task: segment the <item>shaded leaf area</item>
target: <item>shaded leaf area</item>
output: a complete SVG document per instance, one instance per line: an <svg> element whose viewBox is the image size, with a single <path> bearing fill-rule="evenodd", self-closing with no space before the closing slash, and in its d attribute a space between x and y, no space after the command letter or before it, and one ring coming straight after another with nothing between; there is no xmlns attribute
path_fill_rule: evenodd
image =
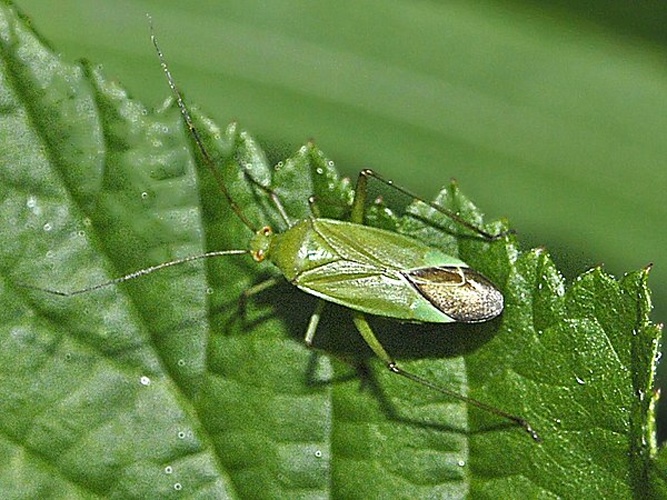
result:
<svg viewBox="0 0 667 500"><path fill-rule="evenodd" d="M664 490L664 466L652 467L652 377L660 329L648 322L649 302L645 269L616 280L595 268L567 287L544 250L521 251L514 236L488 242L423 203L406 200L403 211L379 202L368 207L368 223L413 236L464 259L495 282L505 293L506 309L502 319L480 325L402 325L375 317L372 323L385 346L408 370L529 420L542 436L542 444L497 416L476 410L391 375L371 358L343 308L327 307L315 341L317 347L333 356L307 350L301 340L316 302L283 283L248 298L243 312L238 303L242 293L277 273L245 256L232 256L184 265L81 296L64 298L21 287L21 283L70 291L172 259L214 250L246 248L252 233L231 212L209 171L198 162L176 111L170 105L154 112L129 98L122 89L89 64L70 66L60 62L8 5L1 6L0 139L0 270L2 274L0 321L0 483L6 496L17 498L167 498L180 495L210 498L413 498L640 497ZM224 130L197 114L197 122L228 190L252 225L284 229L288 225L266 193L272 189L291 220L311 215L310 196L324 217L345 218L352 196L350 181L339 179L332 162L311 143L273 168L253 138L233 124ZM481 213L451 184L435 202L482 226ZM504 221L486 225L492 233L508 228Z"/></svg>

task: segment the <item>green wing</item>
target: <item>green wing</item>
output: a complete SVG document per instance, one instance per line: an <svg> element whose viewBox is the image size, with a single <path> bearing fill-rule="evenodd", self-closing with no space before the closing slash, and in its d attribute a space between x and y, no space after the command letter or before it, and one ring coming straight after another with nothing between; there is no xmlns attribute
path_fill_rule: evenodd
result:
<svg viewBox="0 0 667 500"><path fill-rule="evenodd" d="M400 234L372 227L342 221L325 219L311 219L311 227L342 259L401 271L418 268L440 266L448 266L469 267L466 263L455 257L447 255L416 240Z"/></svg>
<svg viewBox="0 0 667 500"><path fill-rule="evenodd" d="M367 226L334 220L312 218L309 222L311 233L308 242L319 241L322 248L326 248L329 258L316 267L304 266L304 270L294 276L293 283L306 292L353 309L372 314L411 321L432 322L448 322L455 321L436 307L418 291L404 271L440 266L468 267L465 263L417 241L399 234ZM332 253L336 255L335 261L330 258Z"/></svg>
<svg viewBox="0 0 667 500"><path fill-rule="evenodd" d="M302 290L326 300L366 313L410 321L447 323L454 320L439 310L423 297L401 272L394 270L382 269L372 265L342 259L298 274L293 283Z"/></svg>
<svg viewBox="0 0 667 500"><path fill-rule="evenodd" d="M399 234L363 225L328 219L305 219L280 235L274 235L269 254L272 261L294 285L310 294L361 312L409 321L444 323L456 321L472 322L490 319L502 311L502 296L489 281L473 271L460 259L447 255L418 241Z"/></svg>

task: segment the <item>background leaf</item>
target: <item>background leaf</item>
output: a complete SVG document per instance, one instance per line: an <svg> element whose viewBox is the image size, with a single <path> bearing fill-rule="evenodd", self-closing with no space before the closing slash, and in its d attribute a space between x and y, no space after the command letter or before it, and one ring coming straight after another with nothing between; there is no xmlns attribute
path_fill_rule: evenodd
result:
<svg viewBox="0 0 667 500"><path fill-rule="evenodd" d="M500 322L472 327L455 325L444 335L433 327L396 325L382 320L375 322L383 341L411 370L528 418L543 436L544 444L533 443L524 433L489 416L425 392L377 368L360 375L345 364L306 352L300 339L314 302L284 286L251 301L247 326L238 318L236 296L271 271L235 257L162 273L90 295L65 300L16 287L19 282L71 289L173 258L216 248L244 247L248 236L229 214L205 174L196 174L176 112L149 113L91 66L64 66L5 11L2 29L4 71L2 145L3 227L2 378L3 482L15 496L148 498L180 493L196 496L333 497L484 496L488 497L641 495L649 492L652 368L659 331L646 322L649 306L643 270L617 282L596 269L583 276L568 290L544 251L519 252L515 241L493 244L451 237L447 227L415 226L410 219L396 219L397 228L456 252L496 281L507 295L507 311ZM203 123L235 195L261 220L277 217L237 170L239 160L264 182L270 178L269 162L252 139L232 125L224 134ZM291 211L303 211L308 195L349 199L345 185L318 182L317 170L330 164L312 145L283 163L274 180ZM340 353L364 353L341 309L331 308L318 337L321 347ZM453 187L439 201L465 208L474 219L480 215ZM287 178L313 181L289 187Z"/></svg>
<svg viewBox="0 0 667 500"><path fill-rule="evenodd" d="M432 2L417 0L324 3L306 6L296 0L265 2L224 0L190 3L173 0L63 0L56 3L37 0L21 0L20 4L68 60L88 59L104 62L109 75L119 78L142 102L158 104L167 93L147 37L145 13L151 12L175 73L192 102L199 103L222 124L236 118L256 134L275 163L313 136L347 175L353 176L361 168L370 167L429 197L454 175L491 215L509 217L528 246L545 245L568 279L599 263L615 275L653 263L654 320L667 322L667 280L664 187L666 183L667 74L664 70L667 12L662 2L498 0Z"/></svg>

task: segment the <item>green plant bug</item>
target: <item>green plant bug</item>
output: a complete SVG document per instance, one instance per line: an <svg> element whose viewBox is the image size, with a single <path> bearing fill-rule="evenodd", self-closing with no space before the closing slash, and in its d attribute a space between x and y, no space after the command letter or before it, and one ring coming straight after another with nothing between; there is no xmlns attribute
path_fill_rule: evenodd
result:
<svg viewBox="0 0 667 500"><path fill-rule="evenodd" d="M186 126L206 167L211 171L221 191L235 214L253 233L247 249L218 250L162 263L102 283L72 291L63 291L31 286L27 287L62 296L73 296L127 281L168 267L206 258L248 254L257 262L267 260L278 268L286 280L301 290L320 299L306 329L305 343L311 347L325 303L332 302L350 309L355 326L372 351L390 371L414 382L508 420L521 427L536 441L540 441L538 434L525 419L438 385L400 367L380 343L366 319L367 314L415 323L476 323L490 320L500 315L504 307L503 295L492 282L461 260L407 236L364 224L364 214L368 193L368 180L372 178L408 196L418 199L414 194L369 170L362 170L358 177L348 222L319 217L315 199L311 202L312 217L296 221L291 220L277 195L271 189L256 181L246 172L251 182L265 192L288 226L283 232L275 232L268 226L256 228L236 202L225 184L203 142L168 66L151 26L151 39L170 88ZM505 233L494 235L472 225L454 213L436 204L420 200L489 241L503 237ZM270 279L245 293L242 300L275 284L278 280Z"/></svg>

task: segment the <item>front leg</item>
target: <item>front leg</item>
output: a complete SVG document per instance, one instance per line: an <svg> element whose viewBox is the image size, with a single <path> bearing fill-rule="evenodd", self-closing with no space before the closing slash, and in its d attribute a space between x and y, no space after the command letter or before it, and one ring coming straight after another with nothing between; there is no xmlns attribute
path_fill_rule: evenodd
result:
<svg viewBox="0 0 667 500"><path fill-rule="evenodd" d="M369 174L372 175L372 171L367 170L360 171L355 189L355 193L351 211L350 222L358 224L364 224L364 215L368 192L368 180Z"/></svg>

